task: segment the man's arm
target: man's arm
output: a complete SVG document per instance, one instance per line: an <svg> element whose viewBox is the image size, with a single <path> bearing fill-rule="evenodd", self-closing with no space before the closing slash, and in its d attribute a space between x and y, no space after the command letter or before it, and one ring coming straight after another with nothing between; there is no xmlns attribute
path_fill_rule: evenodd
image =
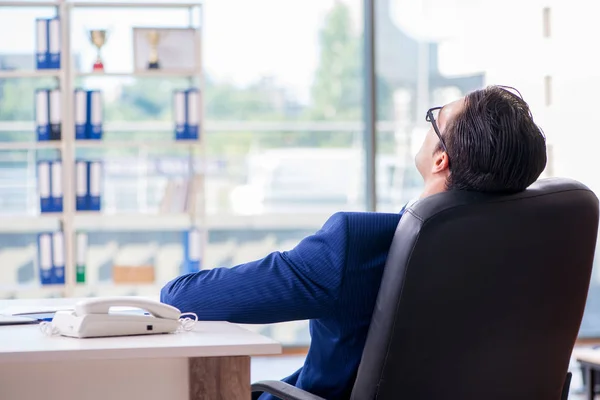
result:
<svg viewBox="0 0 600 400"><path fill-rule="evenodd" d="M346 217L341 212L333 215L317 233L304 239L291 251L272 253L262 259L230 268L219 268L183 275L169 282L161 291L161 301L176 307L182 312L195 312L200 320L219 320L240 323L272 323L286 321L320 318L333 313L342 281L343 273L346 262Z"/></svg>

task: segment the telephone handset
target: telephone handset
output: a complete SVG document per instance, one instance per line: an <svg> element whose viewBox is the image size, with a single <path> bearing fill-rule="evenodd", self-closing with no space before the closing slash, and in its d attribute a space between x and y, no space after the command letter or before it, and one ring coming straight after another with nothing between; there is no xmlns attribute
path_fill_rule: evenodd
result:
<svg viewBox="0 0 600 400"><path fill-rule="evenodd" d="M159 302L147 299L130 297L109 297L84 300L76 304L73 311L58 311L55 315L51 324L51 334L82 338L117 336L141 335L165 333L172 333L189 326L188 322L195 323L196 320L182 319L182 313L175 307ZM126 312L111 312L111 307L132 307L147 311L147 314L134 314Z"/></svg>
<svg viewBox="0 0 600 400"><path fill-rule="evenodd" d="M108 297L106 298L98 298L82 301L75 305L75 312L77 315L94 314L108 314L111 307L133 307L145 310L157 318L170 319L178 320L182 313L176 308L169 305L148 299L128 297Z"/></svg>

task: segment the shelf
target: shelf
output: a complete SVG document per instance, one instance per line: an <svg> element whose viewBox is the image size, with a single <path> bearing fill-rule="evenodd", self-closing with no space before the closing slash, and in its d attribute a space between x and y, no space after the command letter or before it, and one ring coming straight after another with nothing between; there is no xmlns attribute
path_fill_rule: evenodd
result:
<svg viewBox="0 0 600 400"><path fill-rule="evenodd" d="M169 77L176 78L184 78L195 77L201 74L198 70L173 70L169 71L163 70L155 70L157 71L147 70L149 71L109 72L79 72L75 73L76 77L86 78L89 77L129 77L152 78L165 78Z"/></svg>
<svg viewBox="0 0 600 400"><path fill-rule="evenodd" d="M359 122L313 122L291 121L229 121L209 120L203 122L202 132L223 133L256 132L260 133L307 132L319 133L324 132L341 132L352 133L361 132L363 125ZM171 121L158 120L160 121L145 120L143 121L105 121L104 126L104 132L137 132L141 131L152 132L172 132L175 124ZM35 127L33 121L0 121L0 132L11 131L33 131ZM379 121L377 129L382 132L394 132L394 121Z"/></svg>
<svg viewBox="0 0 600 400"><path fill-rule="evenodd" d="M142 131L149 132L174 132L174 122L166 121L115 121L117 122L106 121L103 125L104 132L138 132ZM12 131L17 132L35 132L35 123L32 121L0 121L0 132L8 132ZM92 142L92 140L77 140L75 142L82 142L86 141Z"/></svg>
<svg viewBox="0 0 600 400"><path fill-rule="evenodd" d="M107 214L100 212L76 212L74 219L75 229L93 231L182 231L188 229L192 222L192 217L186 213L158 214L125 213L121 214ZM319 228L326 220L329 214L317 213L298 214L271 214L247 216L231 215L208 215L204 224L198 219L196 222L198 226L204 226L208 229L219 230L253 230L302 229L313 230ZM0 233L25 233L51 231L58 228L58 223L64 218L62 213L47 213L36 216L0 216Z"/></svg>
<svg viewBox="0 0 600 400"><path fill-rule="evenodd" d="M164 214L105 214L101 212L76 212L74 222L75 229L93 231L109 231L113 230L120 231L181 231L189 228L191 224L191 218L189 214L182 213Z"/></svg>
<svg viewBox="0 0 600 400"><path fill-rule="evenodd" d="M0 150L22 150L45 149L60 149L62 146L62 141L43 141L39 142L0 142Z"/></svg>
<svg viewBox="0 0 600 400"><path fill-rule="evenodd" d="M25 291L38 292L45 294L50 294L65 291L65 285L63 284L42 285L38 282L32 283L18 284L4 285L0 285L0 292L21 292Z"/></svg>
<svg viewBox="0 0 600 400"><path fill-rule="evenodd" d="M267 230L290 229L294 230L298 229L315 230L322 226L331 213L288 213L274 214L261 214L245 216L228 214L218 215L207 215L205 225L207 229L220 230Z"/></svg>
<svg viewBox="0 0 600 400"><path fill-rule="evenodd" d="M61 1L30 1L26 0L8 1L4 1L0 0L0 7L56 7L60 5Z"/></svg>
<svg viewBox="0 0 600 400"><path fill-rule="evenodd" d="M186 8L200 6L201 2L179 1L170 2L166 1L146 1L142 2L134 1L112 1L109 0L105 1L67 1L66 4L73 7L113 8Z"/></svg>
<svg viewBox="0 0 600 400"><path fill-rule="evenodd" d="M54 70L50 69L48 70L0 70L0 79L7 79L30 78L40 78L53 77L57 78L61 75L61 70Z"/></svg>
<svg viewBox="0 0 600 400"><path fill-rule="evenodd" d="M108 214L93 212L78 212L75 217L75 229L95 231L180 231L188 229L192 222L192 217L186 213L158 214ZM328 215L320 213L308 214L272 214L247 216L231 215L210 215L206 217L206 222L202 223L200 219L196 219L196 225L206 227L206 229L221 230L302 229L313 230L319 228L327 219Z"/></svg>
<svg viewBox="0 0 600 400"><path fill-rule="evenodd" d="M198 140L172 140L168 141L164 140L141 140L121 140L76 140L74 143L76 148L97 148L99 149L112 147L117 148L190 148L195 146L199 146L201 142Z"/></svg>
<svg viewBox="0 0 600 400"><path fill-rule="evenodd" d="M141 283L137 284L133 283L117 283L110 281L103 281L95 283L76 283L75 287L77 291L83 291L94 292L111 290L118 291L128 292L149 290L159 292L164 285L159 284L155 282L153 283Z"/></svg>
<svg viewBox="0 0 600 400"><path fill-rule="evenodd" d="M53 231L59 228L59 223L63 217L63 213L46 213L36 216L25 215L21 216L0 216L0 233L33 233L49 231Z"/></svg>

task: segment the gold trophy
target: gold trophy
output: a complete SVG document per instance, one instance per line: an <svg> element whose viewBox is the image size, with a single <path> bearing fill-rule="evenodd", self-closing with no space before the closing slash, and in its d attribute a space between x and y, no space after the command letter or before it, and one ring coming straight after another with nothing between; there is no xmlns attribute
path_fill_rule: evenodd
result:
<svg viewBox="0 0 600 400"><path fill-rule="evenodd" d="M104 71L104 66L101 57L100 51L102 47L106 43L107 35L107 30L89 30L89 38L91 42L97 49L97 57L95 62L93 66L93 71L97 71L100 72Z"/></svg>
<svg viewBox="0 0 600 400"><path fill-rule="evenodd" d="M146 33L146 38L150 46L150 51L148 63L148 69L159 69L160 67L158 52L158 45L161 39L161 35L158 30L151 30Z"/></svg>

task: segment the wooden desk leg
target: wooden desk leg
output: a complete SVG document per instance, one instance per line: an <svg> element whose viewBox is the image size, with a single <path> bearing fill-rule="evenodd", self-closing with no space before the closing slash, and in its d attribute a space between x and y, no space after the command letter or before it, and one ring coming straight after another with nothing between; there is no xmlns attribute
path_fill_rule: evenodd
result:
<svg viewBox="0 0 600 400"><path fill-rule="evenodd" d="M212 357L190 358L188 363L189 367L190 400L248 400L251 398L250 383L250 357L246 356L238 356L236 357Z"/></svg>
<svg viewBox="0 0 600 400"><path fill-rule="evenodd" d="M595 379L595 374L594 369L587 365L586 364L585 368L587 384L587 398L590 400L594 400L595 394L595 387L596 383L594 377Z"/></svg>

